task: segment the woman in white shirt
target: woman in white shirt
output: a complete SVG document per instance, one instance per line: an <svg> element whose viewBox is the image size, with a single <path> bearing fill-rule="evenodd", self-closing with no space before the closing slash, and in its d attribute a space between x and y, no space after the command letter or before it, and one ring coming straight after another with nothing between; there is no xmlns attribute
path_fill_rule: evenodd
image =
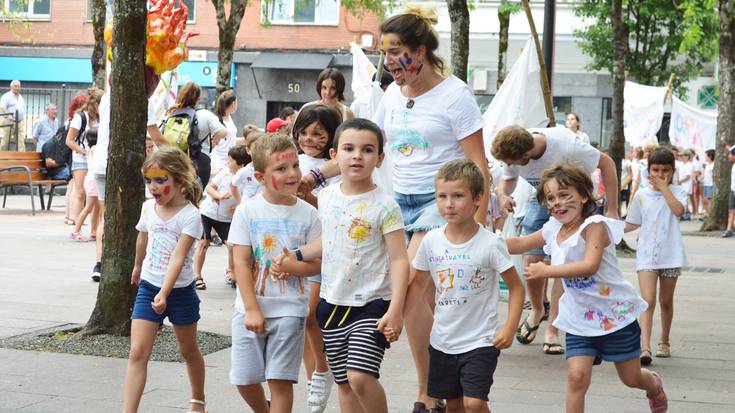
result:
<svg viewBox="0 0 735 413"><path fill-rule="evenodd" d="M233 90L229 90L222 93L217 99L215 106L215 113L218 117L220 121L227 129L227 135L223 138L212 148L211 157L211 176L216 175L220 169L227 167L228 151L235 146L235 141L237 137L237 128L232 119L231 114L235 113L238 107L237 102L237 98Z"/></svg>
<svg viewBox="0 0 735 413"><path fill-rule="evenodd" d="M581 125L581 121L578 115L574 113L569 113L566 117L566 127L570 130L581 140L585 143L590 144L590 139L588 135L580 129Z"/></svg>
<svg viewBox="0 0 735 413"><path fill-rule="evenodd" d="M702 184L703 186L703 207L705 216L709 214L711 205L711 201L713 194L713 176L715 153L714 149L710 149L705 152L706 163L704 168Z"/></svg>

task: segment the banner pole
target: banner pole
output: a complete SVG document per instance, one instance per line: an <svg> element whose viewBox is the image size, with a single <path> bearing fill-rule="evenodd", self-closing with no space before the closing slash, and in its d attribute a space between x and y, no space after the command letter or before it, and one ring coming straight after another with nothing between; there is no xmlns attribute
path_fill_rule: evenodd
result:
<svg viewBox="0 0 735 413"><path fill-rule="evenodd" d="M556 126L553 110L552 99L549 82L546 72L546 67L541 46L535 24L533 18L528 0L522 0L522 2L529 24L532 36L535 44L540 67L540 74L541 86L544 98L545 106L550 127Z"/></svg>

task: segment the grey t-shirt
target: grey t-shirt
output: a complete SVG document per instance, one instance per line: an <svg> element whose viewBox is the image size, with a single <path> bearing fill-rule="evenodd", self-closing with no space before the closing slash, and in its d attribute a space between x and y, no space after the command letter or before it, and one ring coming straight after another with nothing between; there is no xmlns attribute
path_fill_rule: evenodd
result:
<svg viewBox="0 0 735 413"><path fill-rule="evenodd" d="M199 138L202 143L202 152L209 154L211 151L210 139L208 135L212 135L213 136L220 131L226 129L225 125L220 121L217 115L206 109L200 109L196 112L199 134Z"/></svg>

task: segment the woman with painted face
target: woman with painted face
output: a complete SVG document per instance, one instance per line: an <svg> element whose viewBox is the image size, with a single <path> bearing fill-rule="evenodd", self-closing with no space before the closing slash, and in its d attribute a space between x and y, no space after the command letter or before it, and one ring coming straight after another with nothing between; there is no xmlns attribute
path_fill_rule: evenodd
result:
<svg viewBox="0 0 735 413"><path fill-rule="evenodd" d="M483 118L469 86L458 78L449 74L445 63L436 53L439 43L438 36L433 27L437 22L436 10L425 10L418 7L408 7L405 12L387 19L381 26L381 48L385 55L385 68L396 80L387 88L373 119L385 132L387 150L391 151L393 166L393 185L396 199L401 208L406 232L410 238L408 252L411 262L426 232L446 224L438 212L434 191L434 175L441 165L450 160L466 157L474 161L480 169L487 185L490 179L482 136ZM424 282L423 288L413 288L406 301L404 318L412 353L417 370L419 389L413 412L444 412L445 406L427 394L429 355L429 335L432 323L432 313L428 303L433 301L433 291L424 280L415 280L415 270L411 269L410 282ZM488 199L485 193L475 214L476 221L484 226L487 218Z"/></svg>

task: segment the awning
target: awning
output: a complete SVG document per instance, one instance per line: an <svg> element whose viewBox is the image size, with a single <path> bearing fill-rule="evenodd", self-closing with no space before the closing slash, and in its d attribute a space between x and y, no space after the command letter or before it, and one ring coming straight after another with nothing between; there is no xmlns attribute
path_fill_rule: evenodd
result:
<svg viewBox="0 0 735 413"><path fill-rule="evenodd" d="M253 61L251 68L289 69L321 70L329 66L333 59L333 54L303 53L287 53L261 52Z"/></svg>

